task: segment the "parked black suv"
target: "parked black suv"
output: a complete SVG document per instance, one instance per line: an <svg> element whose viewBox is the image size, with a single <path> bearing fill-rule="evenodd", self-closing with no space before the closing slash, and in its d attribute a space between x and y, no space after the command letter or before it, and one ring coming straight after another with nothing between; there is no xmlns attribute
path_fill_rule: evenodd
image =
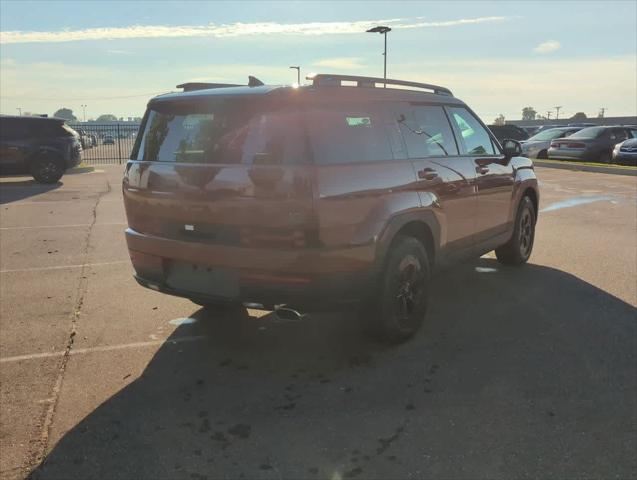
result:
<svg viewBox="0 0 637 480"><path fill-rule="evenodd" d="M511 139L519 141L527 140L529 136L528 132L522 128L515 125L489 125L488 127L490 130L501 144L505 139Z"/></svg>
<svg viewBox="0 0 637 480"><path fill-rule="evenodd" d="M68 168L72 168L80 163L82 149L78 134L64 123L63 119L54 118L32 117L0 116L0 173L30 173L38 183L56 183Z"/></svg>

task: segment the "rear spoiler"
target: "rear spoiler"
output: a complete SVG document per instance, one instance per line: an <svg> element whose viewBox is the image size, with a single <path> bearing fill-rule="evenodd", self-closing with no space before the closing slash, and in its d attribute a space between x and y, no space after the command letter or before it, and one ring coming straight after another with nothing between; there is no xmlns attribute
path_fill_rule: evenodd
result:
<svg viewBox="0 0 637 480"><path fill-rule="evenodd" d="M235 84L217 83L195 82L189 82L177 85L176 88L181 88L185 92L207 89L223 88L245 86L243 85ZM248 85L250 87L261 86L265 84L257 78L253 76L249 76L249 80Z"/></svg>

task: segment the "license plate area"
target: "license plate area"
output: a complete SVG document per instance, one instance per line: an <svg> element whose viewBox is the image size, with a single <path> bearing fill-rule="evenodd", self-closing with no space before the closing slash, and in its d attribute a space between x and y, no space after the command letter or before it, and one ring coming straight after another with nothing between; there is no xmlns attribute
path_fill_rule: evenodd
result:
<svg viewBox="0 0 637 480"><path fill-rule="evenodd" d="M166 267L166 284L170 287L179 290L208 295L227 298L237 298L239 294L239 287L238 276L236 272L228 269L208 267L207 266L177 261L172 261Z"/></svg>

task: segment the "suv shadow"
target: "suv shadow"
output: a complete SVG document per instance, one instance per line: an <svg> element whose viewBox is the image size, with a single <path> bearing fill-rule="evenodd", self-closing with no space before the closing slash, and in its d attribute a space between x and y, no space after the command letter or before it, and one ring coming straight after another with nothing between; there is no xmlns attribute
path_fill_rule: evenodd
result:
<svg viewBox="0 0 637 480"><path fill-rule="evenodd" d="M51 191L61 187L64 183L60 182L52 184L41 184L32 179L28 179L23 175L16 175L15 180L8 175L3 175L1 176L6 179L0 183L0 204L7 204L13 202L19 201L32 196L37 195ZM9 180L5 178L9 176Z"/></svg>
<svg viewBox="0 0 637 480"><path fill-rule="evenodd" d="M189 335L205 335L204 341L163 345L138 379L99 406L61 439L34 473L33 478L291 478L404 478L408 475L455 478L509 478L520 475L566 477L632 477L637 470L635 457L637 416L636 332L635 307L565 272L537 265L505 269L493 260L482 259L434 278L431 309L425 327L410 343L390 349L365 341L347 316L322 316L305 323L274 323L250 318L236 328L224 327L198 310L199 322L177 328L170 340Z"/></svg>

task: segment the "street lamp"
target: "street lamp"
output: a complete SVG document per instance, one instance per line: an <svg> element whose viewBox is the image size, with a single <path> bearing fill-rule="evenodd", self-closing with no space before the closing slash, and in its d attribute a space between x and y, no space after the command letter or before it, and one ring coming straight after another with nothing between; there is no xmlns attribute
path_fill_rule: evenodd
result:
<svg viewBox="0 0 637 480"><path fill-rule="evenodd" d="M297 83L300 87L301 80L300 79L300 66L291 66L288 68L297 70Z"/></svg>
<svg viewBox="0 0 637 480"><path fill-rule="evenodd" d="M384 35L384 50L383 54L384 58L384 79L388 78L386 74L387 70L387 33L391 31L391 28L386 26L377 26L365 31L368 33L379 33ZM387 84L384 84L385 89Z"/></svg>
<svg viewBox="0 0 637 480"><path fill-rule="evenodd" d="M87 105L86 104L82 104L81 106L83 109L83 122L86 123L86 109Z"/></svg>

